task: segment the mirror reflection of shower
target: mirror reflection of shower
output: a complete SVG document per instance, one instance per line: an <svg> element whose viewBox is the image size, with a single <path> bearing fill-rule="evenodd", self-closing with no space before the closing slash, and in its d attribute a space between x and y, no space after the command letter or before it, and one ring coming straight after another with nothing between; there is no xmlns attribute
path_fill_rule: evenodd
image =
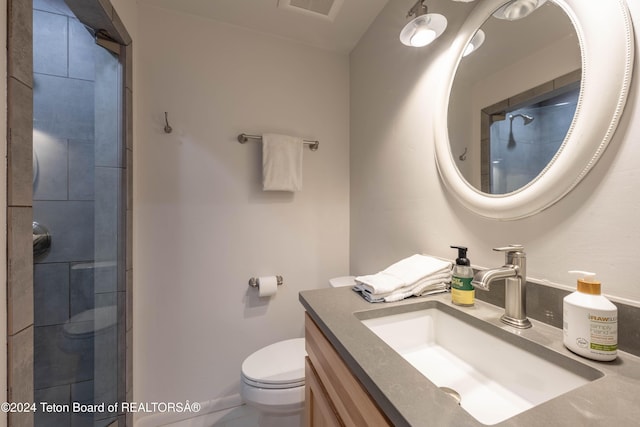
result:
<svg viewBox="0 0 640 427"><path fill-rule="evenodd" d="M511 106L506 109L491 115L491 123L489 127L488 156L488 192L492 194L506 194L515 191L532 182L551 161L561 147L573 120L579 95L579 81L535 97L528 101Z"/></svg>
<svg viewBox="0 0 640 427"><path fill-rule="evenodd" d="M535 119L531 115L521 113L517 114L509 114L510 124L510 129L508 142L507 147L509 149L515 149L516 143L513 133L513 120L519 117L523 118L524 126L529 125Z"/></svg>

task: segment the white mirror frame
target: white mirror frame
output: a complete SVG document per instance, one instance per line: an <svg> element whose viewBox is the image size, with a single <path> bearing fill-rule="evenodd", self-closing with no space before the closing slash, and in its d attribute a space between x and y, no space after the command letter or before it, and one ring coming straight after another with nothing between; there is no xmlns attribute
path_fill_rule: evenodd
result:
<svg viewBox="0 0 640 427"><path fill-rule="evenodd" d="M630 16L624 0L609 0L602 2L579 0L552 0L562 8L574 25L579 41L582 59L582 78L579 98L574 119L562 145L547 167L530 183L514 192L503 195L493 195L481 192L468 183L458 170L449 143L447 120L449 98L455 75L465 47L477 30L506 0L486 0L477 4L461 27L451 46L438 60L438 71L449 84L440 86L434 122L436 163L445 186L465 207L484 217L502 220L515 220L533 215L553 205L575 187L596 163L606 148L614 133L624 109L631 81L634 52L633 30Z"/></svg>

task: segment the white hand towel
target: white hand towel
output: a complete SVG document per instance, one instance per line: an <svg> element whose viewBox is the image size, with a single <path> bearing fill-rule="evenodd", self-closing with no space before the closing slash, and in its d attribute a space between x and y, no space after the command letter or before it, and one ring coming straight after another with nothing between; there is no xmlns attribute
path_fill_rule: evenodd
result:
<svg viewBox="0 0 640 427"><path fill-rule="evenodd" d="M299 191L302 187L302 172L303 140L300 138L284 135L272 134L264 134L262 138L263 148L263 191Z"/></svg>
<svg viewBox="0 0 640 427"><path fill-rule="evenodd" d="M363 289L373 294L387 295L396 290L407 286L407 284L401 279L395 276L380 272L375 274L363 276L359 276L355 278L357 284L361 285Z"/></svg>
<svg viewBox="0 0 640 427"><path fill-rule="evenodd" d="M425 277L445 272L451 269L451 264L450 262L419 254L415 254L396 263L390 266L382 272L393 275L402 279L407 285L414 284Z"/></svg>
<svg viewBox="0 0 640 427"><path fill-rule="evenodd" d="M447 283L441 282L433 285L425 286L420 285L419 288L412 291L404 291L398 290L384 297L368 292L357 285L353 287L353 290L357 292L369 302L373 303L384 302L395 302L413 296L418 297L432 295L438 293L442 293L447 291Z"/></svg>
<svg viewBox="0 0 640 427"><path fill-rule="evenodd" d="M397 289L391 292L385 293L372 293L367 285L359 283L354 286L353 290L362 294L362 296L370 302L392 302L401 300L411 296L416 296L429 295L435 293L446 291L447 285L451 280L451 271L444 273L440 273L436 275L427 277L412 285L404 286Z"/></svg>
<svg viewBox="0 0 640 427"><path fill-rule="evenodd" d="M450 274L448 277L435 280L424 280L413 286L406 290L402 288L393 292L389 295L384 297L384 302L393 302L402 300L411 296L418 296L429 295L440 292L445 292L447 289L447 285L451 278Z"/></svg>

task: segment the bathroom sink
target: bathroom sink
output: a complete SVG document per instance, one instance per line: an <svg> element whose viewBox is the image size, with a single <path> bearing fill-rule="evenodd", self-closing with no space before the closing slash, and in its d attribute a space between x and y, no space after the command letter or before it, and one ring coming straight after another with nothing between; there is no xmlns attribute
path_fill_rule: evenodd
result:
<svg viewBox="0 0 640 427"><path fill-rule="evenodd" d="M461 407L480 422L487 425L493 425L562 394L602 377L603 373L589 366L459 310L439 302L433 302L428 309L417 303L418 309L401 313L388 314L389 310L378 310L356 313L359 320L433 383L447 393L458 399ZM380 311L381 317L364 318L374 316Z"/></svg>

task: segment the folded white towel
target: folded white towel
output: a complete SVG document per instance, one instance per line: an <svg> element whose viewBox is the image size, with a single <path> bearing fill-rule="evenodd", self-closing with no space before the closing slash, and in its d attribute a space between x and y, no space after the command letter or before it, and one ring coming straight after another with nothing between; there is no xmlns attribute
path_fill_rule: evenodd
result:
<svg viewBox="0 0 640 427"><path fill-rule="evenodd" d="M284 135L272 134L264 134L262 138L263 144L263 191L299 191L302 187L302 172L303 140L300 138Z"/></svg>
<svg viewBox="0 0 640 427"><path fill-rule="evenodd" d="M362 284L363 288L374 294L388 294L400 288L416 285L419 281L432 276L450 273L452 263L424 255L416 254L395 263L384 270L376 274L356 277L356 282Z"/></svg>
<svg viewBox="0 0 640 427"><path fill-rule="evenodd" d="M363 290L365 290L373 294L387 295L396 290L409 286L406 282L399 278L393 275L387 274L383 271L372 275L359 276L355 278L357 284L361 286Z"/></svg>
<svg viewBox="0 0 640 427"><path fill-rule="evenodd" d="M401 300L413 296L418 296L429 295L446 291L448 283L451 281L451 273L449 272L426 278L413 285L402 287L392 292L381 294L375 294L370 292L364 285L360 283L354 286L353 290L361 293L364 298L371 302L392 302Z"/></svg>
<svg viewBox="0 0 640 427"><path fill-rule="evenodd" d="M451 281L451 276L447 274L447 276L433 280L424 280L413 286L408 289L400 289L393 292L389 295L384 297L384 302L391 302L398 301L413 296L431 295L435 293L444 292L447 290L447 283Z"/></svg>

